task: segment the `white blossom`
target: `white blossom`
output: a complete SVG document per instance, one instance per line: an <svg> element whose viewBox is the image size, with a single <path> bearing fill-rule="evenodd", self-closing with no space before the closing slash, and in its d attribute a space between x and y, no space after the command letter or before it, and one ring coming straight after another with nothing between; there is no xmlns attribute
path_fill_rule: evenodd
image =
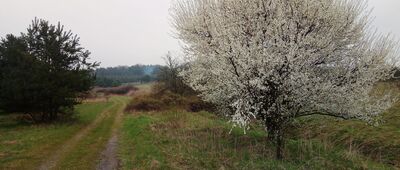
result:
<svg viewBox="0 0 400 170"><path fill-rule="evenodd" d="M201 94L204 99L221 107L223 111L231 116L232 122L241 127L246 127L254 119L264 120L267 130L270 123L279 126L297 117L315 114L321 114L348 119L352 118L371 122L378 115L387 109L397 100L397 96L393 93L373 95L374 86L377 82L389 79L393 74L394 61L397 56L396 44L388 37L377 34L371 30L369 12L365 1L355 0L182 0L176 2L172 10L173 23L176 29L176 36L185 44L184 48L190 62L189 68L181 73L187 83Z"/></svg>

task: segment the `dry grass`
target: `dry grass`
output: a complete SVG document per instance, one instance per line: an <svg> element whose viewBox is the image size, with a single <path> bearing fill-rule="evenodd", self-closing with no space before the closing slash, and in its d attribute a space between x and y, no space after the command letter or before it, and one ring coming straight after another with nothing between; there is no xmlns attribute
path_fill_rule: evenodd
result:
<svg viewBox="0 0 400 170"><path fill-rule="evenodd" d="M139 89L135 87L130 85L126 85L126 86L113 87L105 88L99 88L99 87L92 90L96 93L104 93L106 95L125 95L133 91L137 91Z"/></svg>
<svg viewBox="0 0 400 170"><path fill-rule="evenodd" d="M215 109L211 104L204 102L197 97L193 95L189 96L184 96L173 93L169 91L165 91L154 93L141 93L141 89L137 92L141 94L136 94L130 103L125 109L127 112L148 111L159 111L172 109L176 109L185 110L193 112L197 112L205 110L209 111Z"/></svg>
<svg viewBox="0 0 400 170"><path fill-rule="evenodd" d="M300 126L294 134L298 134L299 138L310 139L317 139L326 143L330 143L332 145L338 145L346 148L349 153L359 153L367 156L376 161L393 165L400 168L400 146L400 129L388 124L377 127L372 127L361 122L355 121L338 121L334 119L326 117L314 117L302 121ZM400 118L396 118L397 122Z"/></svg>
<svg viewBox="0 0 400 170"><path fill-rule="evenodd" d="M154 85L156 84L154 83L149 83L145 84L139 84L134 86L138 88L138 91L139 95L148 94L150 94Z"/></svg>
<svg viewBox="0 0 400 170"><path fill-rule="evenodd" d="M393 165L400 169L400 102L399 102L393 106L393 107L382 114L382 122L379 126L375 127L366 124L366 123L354 120L338 120L333 118L321 116L315 116L302 119L296 124L297 130L292 134L304 139L316 139L326 143L337 146L338 145L346 148L348 157L355 153L364 155L375 161ZM397 84L399 82L384 82L377 85L375 93L381 93L389 91L400 94L400 89Z"/></svg>

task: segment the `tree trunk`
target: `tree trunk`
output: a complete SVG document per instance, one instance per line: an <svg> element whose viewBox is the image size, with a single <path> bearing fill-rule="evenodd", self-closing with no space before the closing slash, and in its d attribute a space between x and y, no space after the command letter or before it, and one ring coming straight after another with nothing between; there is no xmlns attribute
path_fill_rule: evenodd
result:
<svg viewBox="0 0 400 170"><path fill-rule="evenodd" d="M270 123L273 121L266 123L266 125L268 133L268 140L273 142L276 146L276 159L281 160L283 159L284 138L284 136L282 126L284 126L280 123Z"/></svg>
<svg viewBox="0 0 400 170"><path fill-rule="evenodd" d="M55 111L53 111L49 114L52 115L50 117L50 121L54 121L57 120L57 112Z"/></svg>
<svg viewBox="0 0 400 170"><path fill-rule="evenodd" d="M48 116L48 114L46 113L42 113L41 118L41 122L45 122Z"/></svg>
<svg viewBox="0 0 400 170"><path fill-rule="evenodd" d="M31 118L31 121L34 121L32 122L36 124L38 121L38 120L35 116L35 114L29 113L26 114L30 116L29 117Z"/></svg>
<svg viewBox="0 0 400 170"><path fill-rule="evenodd" d="M281 160L283 159L283 155L284 139L282 129L278 129L276 133L277 133L276 136L276 159Z"/></svg>

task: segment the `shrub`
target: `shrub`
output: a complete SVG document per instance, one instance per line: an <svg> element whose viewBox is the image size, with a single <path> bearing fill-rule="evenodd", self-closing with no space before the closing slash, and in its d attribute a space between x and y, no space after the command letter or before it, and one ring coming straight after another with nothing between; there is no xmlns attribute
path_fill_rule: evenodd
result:
<svg viewBox="0 0 400 170"><path fill-rule="evenodd" d="M203 110L212 112L214 109L214 107L212 104L204 102L198 97L194 95L186 96L177 94L172 92L168 90L162 90L160 91L156 91L153 93L136 97L132 100L130 104L126 107L126 111L156 111L172 109L179 109L186 110L190 112L198 112Z"/></svg>
<svg viewBox="0 0 400 170"><path fill-rule="evenodd" d="M188 102L186 102L186 98L183 96L172 92L167 90L160 94L155 94L151 95L155 98L159 98L164 104L171 106L175 106L174 105L178 107L182 105L184 105Z"/></svg>
<svg viewBox="0 0 400 170"><path fill-rule="evenodd" d="M159 88L155 90L168 90L174 93L181 95L191 95L195 94L194 90L190 87L186 85L182 78L178 75L180 70L186 67L186 64L179 61L178 58L173 57L169 52L164 58L166 66L162 67L158 70L158 75L157 75L159 83L158 85L153 87L157 88Z"/></svg>
<svg viewBox="0 0 400 170"><path fill-rule="evenodd" d="M156 99L149 96L140 96L135 98L134 98L130 104L129 103L125 109L125 110L129 112L130 111L158 111L163 109L164 107L165 109L165 104L161 101Z"/></svg>
<svg viewBox="0 0 400 170"><path fill-rule="evenodd" d="M215 106L213 104L206 102L205 102L201 100L193 100L188 103L187 111L192 112L198 112L203 111L214 112L215 110Z"/></svg>
<svg viewBox="0 0 400 170"><path fill-rule="evenodd" d="M138 89L136 87L128 85L124 86L115 87L105 88L97 88L94 90L98 93L103 93L107 95L113 94L114 95L123 95L127 94L132 91L137 91Z"/></svg>

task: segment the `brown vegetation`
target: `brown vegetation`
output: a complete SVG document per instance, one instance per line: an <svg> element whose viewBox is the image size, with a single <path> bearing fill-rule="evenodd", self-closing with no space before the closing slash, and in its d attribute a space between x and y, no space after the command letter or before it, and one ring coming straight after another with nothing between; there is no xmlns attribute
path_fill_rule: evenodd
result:
<svg viewBox="0 0 400 170"><path fill-rule="evenodd" d="M99 88L99 87L94 89L95 92L98 93L104 93L106 95L125 95L132 91L136 91L139 90L135 87L130 85L127 85L123 86L114 87L104 88Z"/></svg>
<svg viewBox="0 0 400 170"><path fill-rule="evenodd" d="M174 93L168 90L155 90L153 93L136 96L126 108L125 110L129 112L136 111L156 111L172 109L177 109L186 110L192 112L198 112L204 110L208 111L212 111L214 107L210 104L203 101L195 95L189 95L185 96Z"/></svg>

